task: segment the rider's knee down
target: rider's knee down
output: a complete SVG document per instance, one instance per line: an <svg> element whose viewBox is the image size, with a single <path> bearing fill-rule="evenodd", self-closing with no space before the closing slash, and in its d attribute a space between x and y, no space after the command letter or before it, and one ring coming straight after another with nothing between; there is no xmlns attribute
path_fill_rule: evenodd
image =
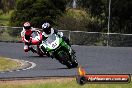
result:
<svg viewBox="0 0 132 88"><path fill-rule="evenodd" d="M29 49L28 45L24 45L24 51L27 52L29 51Z"/></svg>
<svg viewBox="0 0 132 88"><path fill-rule="evenodd" d="M30 50L28 49L24 49L25 52L28 52Z"/></svg>

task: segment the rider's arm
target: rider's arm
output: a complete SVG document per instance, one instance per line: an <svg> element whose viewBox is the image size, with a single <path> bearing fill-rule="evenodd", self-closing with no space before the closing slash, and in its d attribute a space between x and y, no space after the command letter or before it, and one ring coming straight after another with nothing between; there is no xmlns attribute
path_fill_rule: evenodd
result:
<svg viewBox="0 0 132 88"><path fill-rule="evenodd" d="M30 42L26 39L25 38L25 29L23 27L23 30L21 32L22 41L25 42Z"/></svg>
<svg viewBox="0 0 132 88"><path fill-rule="evenodd" d="M32 31L36 31L40 33L41 31L37 28L33 28L32 26Z"/></svg>
<svg viewBox="0 0 132 88"><path fill-rule="evenodd" d="M25 29L23 27L23 30L21 32L21 37L25 36Z"/></svg>
<svg viewBox="0 0 132 88"><path fill-rule="evenodd" d="M22 37L22 41L24 42L28 42L26 43L30 42L24 38L26 37Z"/></svg>
<svg viewBox="0 0 132 88"><path fill-rule="evenodd" d="M54 29L54 33L57 34L58 34L58 30L56 29Z"/></svg>
<svg viewBox="0 0 132 88"><path fill-rule="evenodd" d="M25 42L30 42L26 39L25 38L25 33L24 36L22 34L21 38L22 36L22 41Z"/></svg>
<svg viewBox="0 0 132 88"><path fill-rule="evenodd" d="M62 32L58 32L58 30L56 29L54 29L54 33L60 36L61 37L63 37L63 33Z"/></svg>
<svg viewBox="0 0 132 88"><path fill-rule="evenodd" d="M25 42L26 41L25 38L25 29L23 27L23 30L21 32L22 41Z"/></svg>

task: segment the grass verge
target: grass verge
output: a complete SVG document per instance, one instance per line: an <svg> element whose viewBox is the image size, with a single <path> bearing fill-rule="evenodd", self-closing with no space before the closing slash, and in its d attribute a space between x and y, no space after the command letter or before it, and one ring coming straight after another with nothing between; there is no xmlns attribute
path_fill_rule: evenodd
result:
<svg viewBox="0 0 132 88"><path fill-rule="evenodd" d="M0 57L0 71L6 71L14 69L19 67L20 65L21 64L16 61L12 60L11 60L7 58L3 57ZM1 87L0 86L0 88L1 88Z"/></svg>
<svg viewBox="0 0 132 88"><path fill-rule="evenodd" d="M49 79L33 80L26 80L10 81L1 81L0 84L0 88L131 88L132 84L132 82L127 84L89 84L81 85L77 84L75 78L58 78L54 79Z"/></svg>
<svg viewBox="0 0 132 88"><path fill-rule="evenodd" d="M17 36L13 37L14 36L9 35L9 33L5 31L6 32L1 33L0 36L1 36L0 39L2 41L21 41L21 36Z"/></svg>

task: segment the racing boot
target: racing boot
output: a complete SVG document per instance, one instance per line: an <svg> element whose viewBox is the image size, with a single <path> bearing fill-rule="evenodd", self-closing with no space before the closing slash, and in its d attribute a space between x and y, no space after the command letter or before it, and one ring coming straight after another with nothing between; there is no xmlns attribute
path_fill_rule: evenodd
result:
<svg viewBox="0 0 132 88"><path fill-rule="evenodd" d="M31 47L29 47L29 51L30 49L33 53L37 53L37 51Z"/></svg>

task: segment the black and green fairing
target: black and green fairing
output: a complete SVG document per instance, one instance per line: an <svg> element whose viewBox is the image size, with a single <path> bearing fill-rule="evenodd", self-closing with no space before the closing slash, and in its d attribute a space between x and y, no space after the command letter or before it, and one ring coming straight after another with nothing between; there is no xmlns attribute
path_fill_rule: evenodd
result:
<svg viewBox="0 0 132 88"><path fill-rule="evenodd" d="M44 46L47 52L48 50L48 52L58 49L60 47L66 47L64 48L69 49L69 46L67 44L62 38L55 34L52 35L47 38L47 39L42 42L41 46Z"/></svg>

